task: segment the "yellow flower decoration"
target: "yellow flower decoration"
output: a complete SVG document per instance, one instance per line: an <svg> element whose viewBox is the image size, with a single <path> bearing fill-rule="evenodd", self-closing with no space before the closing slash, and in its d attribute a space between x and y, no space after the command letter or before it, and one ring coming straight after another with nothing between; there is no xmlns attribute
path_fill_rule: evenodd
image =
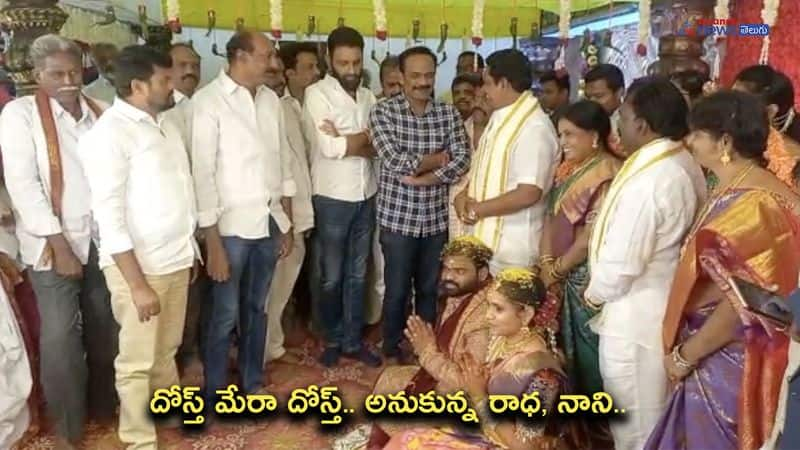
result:
<svg viewBox="0 0 800 450"><path fill-rule="evenodd" d="M506 282L516 284L525 289L532 289L535 283L536 277L535 273L529 269L525 268L508 268L501 271L496 278L498 283L504 283Z"/></svg>
<svg viewBox="0 0 800 450"><path fill-rule="evenodd" d="M487 246L477 237L470 235L466 235L453 240L446 244L442 252L442 258L453 256L466 256L471 259L479 267L488 265L493 256L492 250Z"/></svg>

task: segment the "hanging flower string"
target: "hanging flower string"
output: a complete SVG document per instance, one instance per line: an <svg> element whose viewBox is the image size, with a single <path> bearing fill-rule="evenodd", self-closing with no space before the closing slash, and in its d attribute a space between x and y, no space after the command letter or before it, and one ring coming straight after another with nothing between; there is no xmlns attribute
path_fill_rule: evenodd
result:
<svg viewBox="0 0 800 450"><path fill-rule="evenodd" d="M475 47L479 47L482 43L483 39L483 19L485 0L474 0L473 5L472 32L472 43Z"/></svg>
<svg viewBox="0 0 800 450"><path fill-rule="evenodd" d="M559 21L559 36L563 43L569 39L570 24L571 18L571 0L560 0Z"/></svg>
<svg viewBox="0 0 800 450"><path fill-rule="evenodd" d="M715 43L717 50L711 69L711 73L710 80L717 84L719 79L721 68L721 58L720 45L721 41L725 39L725 34L715 34ZM718 0L714 9L715 22L723 25L727 25L730 15L729 0Z"/></svg>
<svg viewBox="0 0 800 450"><path fill-rule="evenodd" d="M639 43L637 46L637 54L643 57L647 55L647 47L649 40L651 29L651 0L639 0L639 24L638 31Z"/></svg>
<svg viewBox="0 0 800 450"><path fill-rule="evenodd" d="M283 21L282 12L282 4L281 0L270 0L270 10L271 28L271 32L272 36L276 39L280 39L282 36Z"/></svg>
<svg viewBox="0 0 800 450"><path fill-rule="evenodd" d="M777 18L780 5L780 0L764 0L763 8L761 12L761 16L763 23L769 27L771 32ZM763 39L762 46L759 58L759 64L768 64L769 57L770 37L768 33Z"/></svg>
<svg viewBox="0 0 800 450"><path fill-rule="evenodd" d="M173 34L179 34L182 32L182 28L179 17L180 11L179 4L179 0L167 0L166 4L167 20L166 24Z"/></svg>
<svg viewBox="0 0 800 450"><path fill-rule="evenodd" d="M375 24L376 36L379 40L384 41L388 38L387 18L385 0L373 0L373 4L375 20Z"/></svg>
<svg viewBox="0 0 800 450"><path fill-rule="evenodd" d="M565 61L565 56L566 48L568 44L571 18L571 0L560 0L559 19L559 37L561 41L561 45L558 57L554 63L554 69L557 71L564 71L566 66Z"/></svg>

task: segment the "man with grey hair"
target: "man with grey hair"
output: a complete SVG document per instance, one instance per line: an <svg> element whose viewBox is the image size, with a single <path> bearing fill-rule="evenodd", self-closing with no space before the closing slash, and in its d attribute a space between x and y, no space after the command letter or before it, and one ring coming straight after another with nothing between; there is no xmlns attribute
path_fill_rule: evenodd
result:
<svg viewBox="0 0 800 450"><path fill-rule="evenodd" d="M115 412L113 361L117 351L117 330L110 307L109 295L102 272L98 268L97 251L92 238L93 220L90 208L90 189L77 153L78 139L92 127L103 112L105 106L81 94L82 72L82 52L74 42L51 33L39 38L31 45L30 54L39 88L36 94L19 98L7 104L0 116L0 146L3 150L4 175L14 208L22 262L28 267L41 321L40 344L41 353L40 374L50 418L55 425L60 447L66 448L80 439L87 413L87 397L90 412L99 420L112 418Z"/></svg>
<svg viewBox="0 0 800 450"><path fill-rule="evenodd" d="M87 86L84 91L86 95L103 101L109 104L113 102L115 95L114 81L113 60L118 53L118 49L114 44L106 43L95 43L91 49L91 58L99 73L98 78Z"/></svg>

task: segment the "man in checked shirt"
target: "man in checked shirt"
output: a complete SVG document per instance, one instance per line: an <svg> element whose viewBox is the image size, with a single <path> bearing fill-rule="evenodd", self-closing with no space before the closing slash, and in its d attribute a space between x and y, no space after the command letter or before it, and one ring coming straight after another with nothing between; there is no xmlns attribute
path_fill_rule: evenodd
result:
<svg viewBox="0 0 800 450"><path fill-rule="evenodd" d="M456 182L470 167L469 146L464 126L458 112L454 106L433 100L433 90L437 60L435 54L425 46L406 49L398 58L404 82L402 93L377 104L370 113L369 128L381 165L379 178L378 213L381 246L385 257L385 280L386 288L383 306L383 353L389 363L402 362L399 345L406 320L405 312L413 281L416 314L432 325L436 316L437 280L440 269L440 254L447 239L449 185Z"/></svg>

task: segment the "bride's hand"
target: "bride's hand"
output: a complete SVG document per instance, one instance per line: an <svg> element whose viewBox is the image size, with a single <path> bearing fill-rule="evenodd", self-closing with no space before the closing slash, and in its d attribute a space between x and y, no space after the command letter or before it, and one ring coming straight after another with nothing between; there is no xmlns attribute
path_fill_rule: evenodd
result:
<svg viewBox="0 0 800 450"><path fill-rule="evenodd" d="M471 398L474 400L482 399L486 397L487 376L484 365L476 361L469 352L464 352L458 362L460 370L460 383L465 389Z"/></svg>

